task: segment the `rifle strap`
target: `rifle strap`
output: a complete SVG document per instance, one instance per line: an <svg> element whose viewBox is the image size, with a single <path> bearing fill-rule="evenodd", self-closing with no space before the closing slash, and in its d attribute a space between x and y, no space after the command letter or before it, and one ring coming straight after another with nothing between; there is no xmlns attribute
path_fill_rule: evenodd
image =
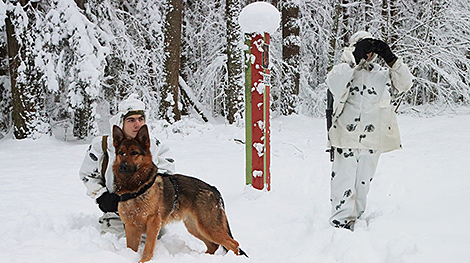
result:
<svg viewBox="0 0 470 263"><path fill-rule="evenodd" d="M105 186L106 184L106 178L105 176L109 160L109 158L107 150L107 141L108 135L104 135L106 136L102 136L102 141L103 159L101 173L103 180Z"/></svg>

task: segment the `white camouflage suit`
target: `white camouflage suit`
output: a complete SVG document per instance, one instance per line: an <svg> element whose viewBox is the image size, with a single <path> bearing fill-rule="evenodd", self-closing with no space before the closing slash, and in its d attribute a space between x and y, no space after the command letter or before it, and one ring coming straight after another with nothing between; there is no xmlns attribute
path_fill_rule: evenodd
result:
<svg viewBox="0 0 470 263"><path fill-rule="evenodd" d="M112 170L112 166L115 159L115 149L114 149L112 136L108 136L107 141L108 163L105 175L105 178L102 177L101 172L104 156L102 148L102 136L94 138L85 155L79 174L80 178L87 188L87 195L94 199L96 199L101 196L104 192L109 191L110 193L114 193L114 176ZM174 173L174 164L171 158L167 158L163 157L170 149L164 146L156 138L151 138L150 150L152 154L153 162L157 165L159 173Z"/></svg>
<svg viewBox="0 0 470 263"><path fill-rule="evenodd" d="M391 96L409 90L412 84L412 76L402 58L398 58L392 67L384 67L372 62L376 58L376 53L369 61L361 60L357 66L353 54L354 44L364 38L371 38L370 34L362 30L351 37L350 46L345 49L342 55L343 63L334 66L327 76L326 83L334 98L332 124L328 132L330 145L334 150L334 158L331 175L331 197L332 215L329 223L336 227L350 228L365 210L368 191L376 169L380 154L386 152L401 148L401 142L395 114L391 104Z"/></svg>
<svg viewBox="0 0 470 263"><path fill-rule="evenodd" d="M79 176L87 190L87 195L95 200L101 196L104 192L114 193L114 177L112 168L115 158L115 152L112 135L107 136L107 144L108 162L104 178L102 175L102 166L104 158L104 153L102 147L102 136L94 138L86 153L79 172ZM169 152L169 148L163 145L158 139L151 137L150 146L153 161L158 168L158 173L168 173L173 174L175 170L174 160L166 156ZM123 128L123 116L129 111L141 110L145 111L145 105L139 100L137 95L131 94L128 99L124 100L119 106L119 113L110 119L110 126L116 125ZM109 212L103 215L99 221L101 224L102 232L110 232L120 236L124 236L124 230L122 221L117 213Z"/></svg>

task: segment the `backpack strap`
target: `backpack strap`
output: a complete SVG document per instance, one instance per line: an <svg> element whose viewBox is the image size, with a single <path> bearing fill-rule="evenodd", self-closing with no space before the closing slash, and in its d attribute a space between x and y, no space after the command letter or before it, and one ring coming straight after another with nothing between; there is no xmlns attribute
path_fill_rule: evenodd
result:
<svg viewBox="0 0 470 263"><path fill-rule="evenodd" d="M106 178L105 176L108 164L109 158L107 150L107 141L108 135L104 135L106 136L102 136L102 141L103 159L101 173L105 186L106 184Z"/></svg>

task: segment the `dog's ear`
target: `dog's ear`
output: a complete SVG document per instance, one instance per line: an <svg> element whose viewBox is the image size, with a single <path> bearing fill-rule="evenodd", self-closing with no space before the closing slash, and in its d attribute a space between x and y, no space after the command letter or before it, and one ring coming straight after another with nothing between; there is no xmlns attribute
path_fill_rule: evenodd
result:
<svg viewBox="0 0 470 263"><path fill-rule="evenodd" d="M149 150L150 148L150 141L148 129L147 125L143 125L139 130L135 138L145 149Z"/></svg>
<svg viewBox="0 0 470 263"><path fill-rule="evenodd" d="M115 125L113 127L113 144L116 149L125 138L125 136L121 128Z"/></svg>

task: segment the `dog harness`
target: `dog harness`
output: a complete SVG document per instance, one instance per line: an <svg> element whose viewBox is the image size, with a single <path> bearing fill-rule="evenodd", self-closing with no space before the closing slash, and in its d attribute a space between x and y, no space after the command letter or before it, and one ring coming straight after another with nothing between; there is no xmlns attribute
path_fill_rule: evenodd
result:
<svg viewBox="0 0 470 263"><path fill-rule="evenodd" d="M105 177L107 166L108 166L109 158L107 150L107 141L108 135L104 135L106 136L102 136L102 144L103 156L103 160L101 172L102 177L105 185L106 185L106 175Z"/></svg>
<svg viewBox="0 0 470 263"><path fill-rule="evenodd" d="M169 177L169 179L173 186L174 190L174 200L172 208L170 213L172 213L176 208L178 200L179 192L179 186L175 178L172 174L168 174L164 173L166 174L159 174L160 176L165 177Z"/></svg>
<svg viewBox="0 0 470 263"><path fill-rule="evenodd" d="M119 196L120 198L120 202L123 202L128 200L133 199L141 195L147 191L154 183L156 179L158 174L153 178L153 179L138 191L134 193L127 193Z"/></svg>
<svg viewBox="0 0 470 263"><path fill-rule="evenodd" d="M174 189L174 200L171 212L173 212L175 209L177 205L179 193L179 186L175 178L172 174L161 173L157 173L150 182L145 185L138 191L134 193L127 193L119 196L120 200L120 202L128 201L128 200L136 198L141 195L145 193L146 191L150 189L155 182L157 176L166 177L168 177Z"/></svg>

